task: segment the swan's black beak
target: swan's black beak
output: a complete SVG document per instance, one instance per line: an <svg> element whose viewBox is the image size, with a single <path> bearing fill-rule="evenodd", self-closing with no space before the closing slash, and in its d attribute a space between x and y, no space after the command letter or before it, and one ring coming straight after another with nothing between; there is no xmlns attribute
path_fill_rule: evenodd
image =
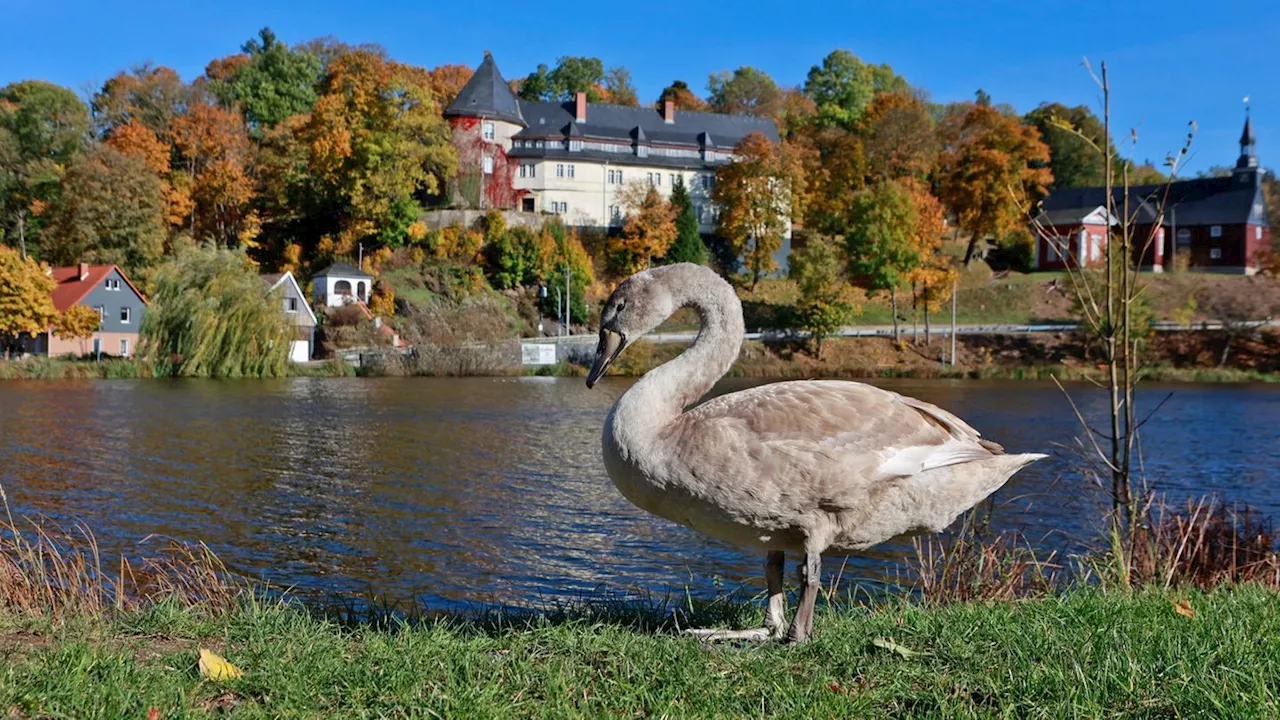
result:
<svg viewBox="0 0 1280 720"><path fill-rule="evenodd" d="M594 386L625 347L625 336L620 333L604 328L600 332L600 338L593 364L586 379L586 384L589 389Z"/></svg>

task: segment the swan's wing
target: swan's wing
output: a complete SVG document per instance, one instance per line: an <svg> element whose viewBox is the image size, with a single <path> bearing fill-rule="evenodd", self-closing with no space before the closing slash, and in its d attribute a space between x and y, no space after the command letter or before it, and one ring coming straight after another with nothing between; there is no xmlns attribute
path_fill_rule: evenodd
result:
<svg viewBox="0 0 1280 720"><path fill-rule="evenodd" d="M801 381L771 384L715 398L685 413L673 426L673 439L687 460L719 468L745 483L778 485L811 496L816 493L830 500L847 494L849 490L869 487L936 468L989 458L1004 452L999 446L981 439L977 431L953 414L931 404L861 383L842 381Z"/></svg>

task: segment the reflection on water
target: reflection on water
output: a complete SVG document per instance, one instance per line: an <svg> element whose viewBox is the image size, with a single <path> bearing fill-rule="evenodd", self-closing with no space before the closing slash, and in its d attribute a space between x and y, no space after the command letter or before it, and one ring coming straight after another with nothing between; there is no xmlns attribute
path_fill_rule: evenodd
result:
<svg viewBox="0 0 1280 720"><path fill-rule="evenodd" d="M644 513L627 503L609 483L600 461L599 436L602 417L627 383L611 379L589 392L580 379L298 379L264 382L118 381L0 383L0 479L17 511L87 521L108 552L139 552L135 544L151 533L207 543L232 567L302 591L414 596L438 607L471 602L522 602L578 596L596 589L709 592L715 577L755 589L761 558ZM1076 422L1055 387L1039 384L896 380L885 385L953 410L1012 451L1042 450L1055 456L1022 472L996 496L996 524L1020 529L1054 547L1070 547L1088 537L1102 500L1075 471ZM1207 491L1275 514L1280 498L1270 481L1280 466L1280 390L1262 387L1180 386L1144 431L1148 477L1175 497ZM845 577L881 577L906 548L888 547L851 561ZM1081 387L1077 399L1086 414L1100 418L1105 397ZM715 392L738 390L757 381L725 380ZM1171 389L1147 390L1148 407Z"/></svg>

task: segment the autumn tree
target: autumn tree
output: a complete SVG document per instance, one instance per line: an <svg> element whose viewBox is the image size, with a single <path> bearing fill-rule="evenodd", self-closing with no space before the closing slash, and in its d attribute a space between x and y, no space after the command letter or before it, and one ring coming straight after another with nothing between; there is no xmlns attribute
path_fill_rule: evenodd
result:
<svg viewBox="0 0 1280 720"><path fill-rule="evenodd" d="M280 42L270 27L264 27L259 34L242 45L243 61L233 61L230 71L220 71L213 63L205 72L210 79L210 91L226 103L239 105L250 127L271 127L289 117L310 112L316 101L316 88L322 69L321 58L303 48L291 49L286 43Z"/></svg>
<svg viewBox="0 0 1280 720"><path fill-rule="evenodd" d="M94 308L86 305L76 304L56 316L52 323L53 332L60 338L71 340L71 339L86 340L99 330L102 315Z"/></svg>
<svg viewBox="0 0 1280 720"><path fill-rule="evenodd" d="M867 168L861 139L853 133L841 127L827 127L815 125L806 129L796 143L808 151L804 164L806 175L806 203L805 228L831 235L843 236L848 229L849 211L854 195L864 187Z"/></svg>
<svg viewBox="0 0 1280 720"><path fill-rule="evenodd" d="M772 143L760 133L751 133L735 148L735 160L717 170L712 198L720 208L719 231L737 255L743 257L753 290L762 275L777 268L773 255L780 249L793 208L793 193L804 191L796 186L800 176L798 170L778 145Z"/></svg>
<svg viewBox="0 0 1280 720"><path fill-rule="evenodd" d="M57 316L51 297L55 284L46 266L29 258L24 258L18 250L0 246L0 343L4 348L4 353L6 360L20 337L25 334L37 335L46 331Z"/></svg>
<svg viewBox="0 0 1280 720"><path fill-rule="evenodd" d="M355 241L366 238L387 246L403 243L409 225L416 219L420 201L442 191L445 178L453 176L458 162L448 126L421 73L367 51L357 50L340 55L331 61L314 111L301 132L308 151L308 179L339 226L330 230L341 235L346 252L354 249Z"/></svg>
<svg viewBox="0 0 1280 720"><path fill-rule="evenodd" d="M0 191L0 229L7 229L0 236L8 236L21 253L28 253L28 246L39 255L41 228L47 224L47 211L61 196L61 178L67 166L86 146L90 124L88 109L71 90L41 81L23 81L5 86L0 91Z"/></svg>
<svg viewBox="0 0 1280 720"><path fill-rule="evenodd" d="M867 107L877 93L893 93L906 95L910 93L910 86L886 64L876 66L865 63L848 50L837 49L827 55L820 66L813 66L807 76L803 91L816 103L819 123L829 126L838 126L853 130L862 119Z"/></svg>
<svg viewBox="0 0 1280 720"><path fill-rule="evenodd" d="M143 158L124 154L109 145L103 145L73 161L64 178L64 196L52 213L47 252L50 261L60 265L71 265L82 261L101 264L119 264L132 276L146 277L148 269L158 262L163 254L166 235L165 211L166 205L161 181Z"/></svg>
<svg viewBox="0 0 1280 720"><path fill-rule="evenodd" d="M92 98L91 105L94 121L100 132L107 135L110 130L133 120L152 130L162 141L171 142L170 128L174 120L183 114L196 91L184 83L176 72L168 67L143 64L109 79Z"/></svg>
<svg viewBox="0 0 1280 720"><path fill-rule="evenodd" d="M211 104L199 103L192 106L187 113L175 119L171 127L179 165L190 179L192 210L189 228L197 240L211 242L222 247L252 247L260 229L258 215L253 207L254 183L251 173L255 148L240 116L234 112Z"/></svg>
<svg viewBox="0 0 1280 720"><path fill-rule="evenodd" d="M112 129L105 140L106 145L125 155L140 159L160 180L166 206L166 223L174 227L182 227L187 223L194 209L191 193L190 177L184 172L175 178L171 166L173 148L158 138L153 131L134 119Z"/></svg>
<svg viewBox="0 0 1280 720"><path fill-rule="evenodd" d="M711 74L708 81L708 105L711 110L720 113L774 118L779 115L784 99L783 92L769 75L753 67L743 65L731 73L724 71Z"/></svg>
<svg viewBox="0 0 1280 720"><path fill-rule="evenodd" d="M682 80L675 80L660 92L656 105L661 108L665 101L669 100L673 101L675 108L679 110L698 111L707 111L707 104L695 94L686 82Z"/></svg>
<svg viewBox="0 0 1280 720"><path fill-rule="evenodd" d="M156 270L150 306L142 321L139 356L152 364L156 375L191 377L274 377L286 374L293 329L280 311L277 297L270 295L253 264L242 250L188 247Z"/></svg>
<svg viewBox="0 0 1280 720"><path fill-rule="evenodd" d="M1049 150L1040 139L1038 130L983 104L962 106L944 119L939 130L942 142L938 176L940 197L970 238L963 262L967 268L979 246L993 236L1000 236L1022 220L1021 208L1034 205L1047 191L1054 178L1048 168Z"/></svg>
<svg viewBox="0 0 1280 720"><path fill-rule="evenodd" d="M473 75L475 70L465 65L455 64L445 64L436 67L429 71L429 87L433 96L443 108L454 100Z"/></svg>
<svg viewBox="0 0 1280 720"><path fill-rule="evenodd" d="M802 250L792 252L789 262L789 275L796 283L800 296L796 306L798 328L809 333L813 344L815 356L820 358L824 339L836 333L856 315L858 308L843 277L844 260L835 244L825 238L812 237Z"/></svg>
<svg viewBox="0 0 1280 720"><path fill-rule="evenodd" d="M628 186L620 193L622 202L628 211L621 234L609 240L608 247L610 263L620 275L629 275L639 270L647 268L653 259L664 257L677 237L676 209L659 194L655 187L636 182Z"/></svg>
<svg viewBox="0 0 1280 720"><path fill-rule="evenodd" d="M616 66L611 68L606 72L603 83L605 94L605 99L608 103L633 107L639 107L638 93L635 88L629 71L624 67Z"/></svg>
<svg viewBox="0 0 1280 720"><path fill-rule="evenodd" d="M918 212L910 193L898 183L886 181L855 194L850 208L849 229L845 237L845 249L848 262L848 273L854 283L870 292L886 291L890 294L895 340L899 339L897 289L905 280L905 276L921 264L918 229Z"/></svg>
<svg viewBox="0 0 1280 720"><path fill-rule="evenodd" d="M708 251L700 232L700 224L687 189L681 177L678 176L670 197L670 204L675 212L676 237L664 257L664 263L689 262L699 264L706 264L708 257Z"/></svg>
<svg viewBox="0 0 1280 720"><path fill-rule="evenodd" d="M880 181L909 177L922 179L930 173L937 160L938 146L932 121L924 104L913 96L902 93L881 93L876 95L867 107L861 126L862 146L866 159L868 173Z"/></svg>
<svg viewBox="0 0 1280 720"><path fill-rule="evenodd" d="M1068 107L1059 103L1043 103L1025 116L1025 122L1038 130L1049 151L1049 167L1053 176L1053 188L1096 187L1103 185L1105 170L1105 156L1097 150L1104 137L1104 129L1102 123L1087 106Z"/></svg>

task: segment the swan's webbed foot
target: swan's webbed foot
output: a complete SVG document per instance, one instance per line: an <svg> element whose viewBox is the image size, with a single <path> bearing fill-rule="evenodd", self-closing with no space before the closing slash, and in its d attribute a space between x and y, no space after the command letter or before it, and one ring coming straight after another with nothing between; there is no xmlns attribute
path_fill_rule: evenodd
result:
<svg viewBox="0 0 1280 720"><path fill-rule="evenodd" d="M782 639L785 631L785 608L786 604L785 589L783 581L785 558L783 551L771 551L767 553L765 571L769 597L765 622L765 627L745 630L730 630L713 628L701 629L685 629L684 633L699 637L703 642L728 641L763 642L772 639Z"/></svg>
<svg viewBox="0 0 1280 720"><path fill-rule="evenodd" d="M687 629L682 632L699 638L705 642L730 641L763 642L775 637L774 630L765 627L746 630L732 630L715 628L697 629Z"/></svg>

